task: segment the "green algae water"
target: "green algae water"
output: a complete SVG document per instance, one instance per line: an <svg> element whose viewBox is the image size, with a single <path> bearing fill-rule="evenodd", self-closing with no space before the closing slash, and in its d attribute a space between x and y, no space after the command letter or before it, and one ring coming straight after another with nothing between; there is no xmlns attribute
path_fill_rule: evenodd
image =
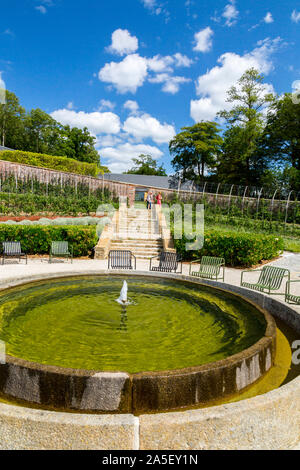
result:
<svg viewBox="0 0 300 470"><path fill-rule="evenodd" d="M204 286L164 279L129 276L85 276L50 280L28 284L3 291L0 295L0 339L6 343L6 354L33 362L69 368L103 371L125 371L131 373L175 369L197 366L226 358L251 346L264 336L266 327L265 318L255 307L242 299L226 292ZM130 305L123 307L117 303L124 279L127 280Z"/></svg>

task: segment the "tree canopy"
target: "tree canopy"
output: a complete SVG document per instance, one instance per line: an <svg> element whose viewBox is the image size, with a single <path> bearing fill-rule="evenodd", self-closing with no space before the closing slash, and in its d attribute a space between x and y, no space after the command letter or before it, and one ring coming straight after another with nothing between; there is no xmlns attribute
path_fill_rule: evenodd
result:
<svg viewBox="0 0 300 470"><path fill-rule="evenodd" d="M138 158L133 158L132 160L135 166L126 172L125 171L126 174L149 175L163 176L167 176L166 170L164 169L163 165L159 166L158 165L156 160L150 155L141 154Z"/></svg>
<svg viewBox="0 0 300 470"><path fill-rule="evenodd" d="M266 161L261 156L257 149L259 140L263 132L264 126L264 117L263 110L274 101L274 96L270 94L263 82L264 78L258 71L252 68L246 71L239 80L236 86L229 88L227 102L234 104L230 111L224 110L218 113L219 117L225 119L227 130L224 134L224 142L222 148L222 158L219 163L218 168L218 174L223 176L226 175L230 176L231 181L247 185L255 183L262 171L267 168Z"/></svg>
<svg viewBox="0 0 300 470"><path fill-rule="evenodd" d="M203 121L190 127L184 127L181 132L172 139L169 145L170 154L173 156L172 163L175 171L182 173L183 179L189 179L198 182L204 179L205 172L214 168L221 150L222 140L219 127L216 122L203 122Z"/></svg>
<svg viewBox="0 0 300 470"><path fill-rule="evenodd" d="M65 126L55 120L48 114L39 108L33 109L28 112L21 106L19 100L15 94L6 90L6 104L0 104L0 144L13 149L52 155L59 155L78 160L83 162L100 164L100 157L95 148L96 138L90 134L87 128L81 129L75 127ZM103 167L105 171L108 171L106 167Z"/></svg>

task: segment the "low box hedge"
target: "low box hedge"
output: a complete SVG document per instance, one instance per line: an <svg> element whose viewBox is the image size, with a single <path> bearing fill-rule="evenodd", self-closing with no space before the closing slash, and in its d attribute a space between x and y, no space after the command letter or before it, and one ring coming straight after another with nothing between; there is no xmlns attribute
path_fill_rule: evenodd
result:
<svg viewBox="0 0 300 470"><path fill-rule="evenodd" d="M180 240L174 240L177 251L182 256L184 260L189 260L198 259L203 256L224 257L227 266L238 267L250 267L258 264L264 260L270 260L278 257L283 250L284 244L283 239L272 235L268 235L252 233L222 232L208 229L205 233L204 245L202 249L197 251L186 251L186 243L192 243L184 237Z"/></svg>
<svg viewBox="0 0 300 470"><path fill-rule="evenodd" d="M98 168L96 164L77 161L77 160L65 157L34 153L16 150L17 151L0 151L0 159L2 160L39 167L51 169L59 171L67 172L96 177L99 173L103 173L101 169Z"/></svg>
<svg viewBox="0 0 300 470"><path fill-rule="evenodd" d="M84 256L88 256L93 248L97 244L98 240L96 233L96 228L93 226L26 226L6 225L0 224L0 244L4 241L20 241L24 252L28 254L48 254L52 241L68 241L73 247L73 253L75 257Z"/></svg>

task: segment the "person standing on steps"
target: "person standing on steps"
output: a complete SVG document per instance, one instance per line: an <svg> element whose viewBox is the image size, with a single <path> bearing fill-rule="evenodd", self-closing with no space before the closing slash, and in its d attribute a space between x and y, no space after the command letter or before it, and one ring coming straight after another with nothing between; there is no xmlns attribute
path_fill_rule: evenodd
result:
<svg viewBox="0 0 300 470"><path fill-rule="evenodd" d="M147 209L150 209L151 211L153 200L153 196L151 191L150 190L147 196Z"/></svg>
<svg viewBox="0 0 300 470"><path fill-rule="evenodd" d="M158 193L157 197L156 195L156 204L160 206L161 206L162 202L162 197L161 193Z"/></svg>

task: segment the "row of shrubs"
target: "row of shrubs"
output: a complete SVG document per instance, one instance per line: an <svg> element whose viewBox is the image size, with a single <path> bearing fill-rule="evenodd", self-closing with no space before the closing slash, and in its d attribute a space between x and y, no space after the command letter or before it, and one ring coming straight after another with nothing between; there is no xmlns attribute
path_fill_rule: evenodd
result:
<svg viewBox="0 0 300 470"><path fill-rule="evenodd" d="M53 169L59 171L67 172L96 177L101 171L96 164L77 161L77 160L65 157L34 153L16 150L17 151L0 151L0 159L2 160L44 168Z"/></svg>
<svg viewBox="0 0 300 470"><path fill-rule="evenodd" d="M75 216L79 214L84 214L88 215L96 212L98 207L103 204L96 195L92 194L88 196L78 198L76 197L52 196L39 195L28 193L23 194L7 193L0 193L0 213L3 215L12 215L17 216L21 214L34 215L39 214L54 213L57 215L71 215ZM118 207L118 203L111 203L116 207Z"/></svg>
<svg viewBox="0 0 300 470"><path fill-rule="evenodd" d="M45 226L96 226L103 219L99 217L83 216L85 217L58 217L54 219L44 218L44 217L34 221L26 219L20 221L8 220L0 223L6 225L29 226L40 226L38 225Z"/></svg>
<svg viewBox="0 0 300 470"><path fill-rule="evenodd" d="M75 257L86 256L90 255L98 240L95 227L93 226L26 226L6 225L0 224L0 244L4 241L20 241L23 251L28 254L48 254L52 241L68 241L73 247L73 253Z"/></svg>
<svg viewBox="0 0 300 470"><path fill-rule="evenodd" d="M224 258L227 266L238 267L249 267L257 265L264 260L270 260L278 257L283 250L284 246L283 239L272 235L268 235L252 233L222 232L208 229L205 233L203 249L196 251L186 251L186 244L192 242L185 237L180 240L174 240L175 246L178 252L184 260L189 260L198 259L204 256L211 256Z"/></svg>

